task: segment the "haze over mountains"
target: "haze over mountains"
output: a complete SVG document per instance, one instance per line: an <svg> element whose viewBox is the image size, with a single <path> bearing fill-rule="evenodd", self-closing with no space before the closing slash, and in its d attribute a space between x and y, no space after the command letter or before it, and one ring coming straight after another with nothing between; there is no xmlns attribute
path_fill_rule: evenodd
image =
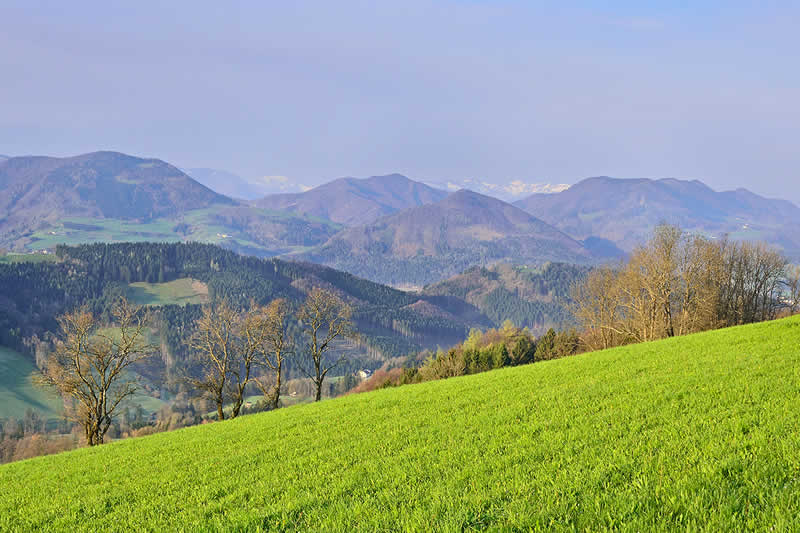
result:
<svg viewBox="0 0 800 533"><path fill-rule="evenodd" d="M598 237L612 241L627 251L645 240L657 224L665 222L677 225L686 230L713 237L718 237L726 234L735 239L763 240L781 247L790 255L797 255L800 250L800 209L789 201L764 198L744 189L721 192L714 191L701 182L672 179L618 179L607 177L597 177L584 180L559 193L551 194L535 194L514 204L519 207L553 225L576 239Z"/></svg>
<svg viewBox="0 0 800 533"><path fill-rule="evenodd" d="M483 194L494 197L507 202L514 202L535 193L550 193L559 192L567 189L570 185L561 183L528 182L517 179L502 183L494 183L475 178L466 178L458 180L421 180L434 187L452 192L462 189L468 189Z"/></svg>
<svg viewBox="0 0 800 533"><path fill-rule="evenodd" d="M195 180L209 188L219 193L232 198L247 200L254 200L272 192L247 181L241 177L233 173L221 170L206 168L190 168L182 170L188 175Z"/></svg>
<svg viewBox="0 0 800 533"><path fill-rule="evenodd" d="M467 190L450 193L396 174L366 178L341 178L303 192L271 195L248 201L258 190L236 175L209 169L188 170L218 190L212 190L169 163L112 152L97 152L69 158L28 156L0 159L0 245L19 251L49 249L59 243L138 241L196 241L216 243L239 252L264 256L284 255L326 264L376 281L401 286L419 286L448 278L476 265L485 266L500 262L536 265L551 260L586 264L617 257L644 240L658 223L669 221L687 230L717 238L726 234L736 239L759 239L781 247L789 256L800 257L800 208L787 201L766 199L743 189L718 193L698 181L590 178L560 192L532 195L511 205L499 199Z"/></svg>

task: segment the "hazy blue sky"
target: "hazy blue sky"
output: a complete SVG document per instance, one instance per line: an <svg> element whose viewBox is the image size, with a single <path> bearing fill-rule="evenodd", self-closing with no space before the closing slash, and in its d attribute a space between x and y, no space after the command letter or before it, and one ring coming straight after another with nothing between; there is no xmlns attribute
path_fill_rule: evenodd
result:
<svg viewBox="0 0 800 533"><path fill-rule="evenodd" d="M401 172L418 179L452 180L476 177L494 182L573 182L588 176L699 178L715 188L748 187L756 192L800 201L800 8L796 2L580 2L576 3L489 1L291 2L4 2L0 7L0 153L70 155L104 148L163 159L181 166L223 168L245 176L282 175L310 185L338 176Z"/></svg>

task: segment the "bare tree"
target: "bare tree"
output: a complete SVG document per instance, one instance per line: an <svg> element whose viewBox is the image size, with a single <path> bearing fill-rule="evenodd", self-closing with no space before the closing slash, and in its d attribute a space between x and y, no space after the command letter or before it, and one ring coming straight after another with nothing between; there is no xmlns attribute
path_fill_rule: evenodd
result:
<svg viewBox="0 0 800 533"><path fill-rule="evenodd" d="M334 368L345 360L344 355L331 362L325 357L335 339L350 337L353 333L352 308L333 293L324 289L314 288L308 295L298 314L298 319L302 322L308 342L308 362L298 361L298 365L301 369L312 381L316 390L315 401L320 401L323 382L329 371Z"/></svg>
<svg viewBox="0 0 800 533"><path fill-rule="evenodd" d="M618 274L615 270L609 267L599 267L589 273L585 279L575 285L572 290L572 312L584 332L583 342L591 350L610 348L624 342L619 322L619 308L620 302Z"/></svg>
<svg viewBox="0 0 800 533"><path fill-rule="evenodd" d="M253 368L266 337L266 330L263 309L253 304L247 311L237 311L224 299L212 305L208 305L203 308L203 316L195 323L195 330L189 340L189 345L200 358L200 376L188 379L192 384L206 394L216 404L218 420L225 420L224 403L229 399L232 403L231 418L237 417L244 402L246 390L252 379Z"/></svg>
<svg viewBox="0 0 800 533"><path fill-rule="evenodd" d="M682 248L678 266L678 285L675 300L677 319L677 336L710 329L718 327L719 292L718 283L723 276L722 269L723 262L721 247L704 238L695 236L690 238Z"/></svg>
<svg viewBox="0 0 800 533"><path fill-rule="evenodd" d="M573 290L573 312L583 329L583 342L592 349L629 341L642 342L715 328L772 319L784 307L800 308L800 272L793 277L788 271L785 256L761 243L736 243L723 239L716 241L686 234L676 227L664 225L658 227L650 241L634 250L627 262L617 270L600 269L593 272Z"/></svg>
<svg viewBox="0 0 800 533"><path fill-rule="evenodd" d="M781 281L785 278L787 262L784 256L777 251L761 243L752 243L748 242L736 243L725 242L723 251L724 255L723 274L720 285L720 316L725 325L736 325L775 318L780 306Z"/></svg>
<svg viewBox="0 0 800 533"><path fill-rule="evenodd" d="M287 358L294 354L294 346L288 331L288 319L291 313L291 307L285 299L278 299L261 309L260 313L264 331L263 342L259 352L258 364L270 370L273 379L256 378L255 382L258 386L273 409L279 408L283 365Z"/></svg>
<svg viewBox="0 0 800 533"><path fill-rule="evenodd" d="M787 269L786 280L785 280L787 292L787 302L790 313L795 313L800 312L800 266L795 266Z"/></svg>
<svg viewBox="0 0 800 533"><path fill-rule="evenodd" d="M62 334L48 360L40 382L57 388L64 397L72 399L76 404L68 411L72 418L83 426L87 444L91 446L102 444L120 403L138 389L126 371L132 365L149 357L156 352L157 347L147 341L149 314L140 307L132 306L124 297L112 307L112 314L116 328L107 334L98 333L99 320L85 308L69 312L57 318Z"/></svg>
<svg viewBox="0 0 800 533"><path fill-rule="evenodd" d="M188 342L189 347L195 351L200 359L200 376L188 380L196 387L203 392L215 403L219 420L225 420L224 407L232 367L236 364L235 330L237 318L236 313L228 303L224 300L215 305L208 305L203 308L203 316L197 320L194 331Z"/></svg>

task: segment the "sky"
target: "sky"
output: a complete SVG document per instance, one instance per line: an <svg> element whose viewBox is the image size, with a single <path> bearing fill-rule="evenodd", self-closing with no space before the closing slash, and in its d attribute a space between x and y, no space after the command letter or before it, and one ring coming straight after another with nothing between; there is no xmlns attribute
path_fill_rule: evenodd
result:
<svg viewBox="0 0 800 533"><path fill-rule="evenodd" d="M800 31L800 4L793 2L673 2L391 1L131 2L40 2L30 0L0 4L0 154L66 156L103 149L160 158L181 167L210 167L234 172L250 180L278 176L309 187L341 176L366 176L400 172L414 179L445 183L471 180L493 184L573 183L590 176L699 179L716 189L748 188L760 194L800 202Z"/></svg>

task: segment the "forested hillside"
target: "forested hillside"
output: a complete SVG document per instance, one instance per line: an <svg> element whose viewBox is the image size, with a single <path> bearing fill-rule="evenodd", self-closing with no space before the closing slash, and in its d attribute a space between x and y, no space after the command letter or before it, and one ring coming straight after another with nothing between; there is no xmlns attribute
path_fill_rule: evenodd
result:
<svg viewBox="0 0 800 533"><path fill-rule="evenodd" d="M421 293L428 295L450 296L462 299L477 307L498 326L505 320L510 320L519 326L529 328L535 333L539 334L550 328L571 325L573 321L568 306L571 287L587 274L589 267L560 263L548 263L540 267L531 267L509 264L499 264L489 267L473 267L454 277L425 287Z"/></svg>
<svg viewBox="0 0 800 533"><path fill-rule="evenodd" d="M248 303L252 299L259 303L282 297L296 302L315 285L332 289L355 306L355 318L366 350L378 357L403 354L420 348L462 339L470 327L491 324L477 312L472 312L465 321L457 317L471 307L463 302L406 293L318 265L242 256L215 246L195 243L187 244L122 243L57 247L58 262L0 264L0 318L2 322L0 344L27 350L26 339L34 335L40 338L55 328L55 317L67 309L86 304L99 313L106 313L114 298L125 293L129 284L137 282L161 284L182 278L197 279L206 285L210 301L224 298L236 305ZM181 353L180 330L197 316L199 305L189 304L184 306L166 305L159 311L169 358ZM414 304L424 309L417 313Z"/></svg>

